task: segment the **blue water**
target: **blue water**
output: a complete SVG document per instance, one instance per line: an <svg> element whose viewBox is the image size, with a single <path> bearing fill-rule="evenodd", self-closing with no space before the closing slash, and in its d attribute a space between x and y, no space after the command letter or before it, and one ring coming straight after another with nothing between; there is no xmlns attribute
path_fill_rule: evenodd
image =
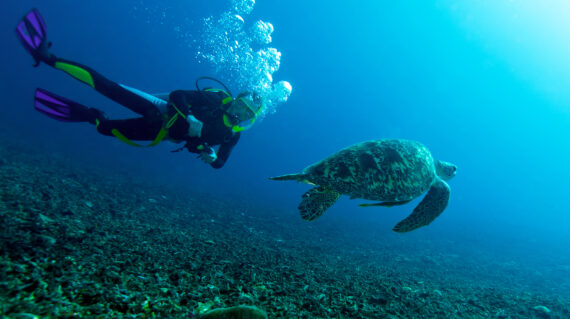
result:
<svg viewBox="0 0 570 319"><path fill-rule="evenodd" d="M164 143L152 149L132 148L115 139L99 135L90 125L56 123L33 110L32 97L35 87L41 87L105 111L113 117L128 116L128 112L66 75L44 66L35 69L12 31L18 20L30 7L38 7L47 21L54 54L88 65L114 80L151 93L194 88L194 80L201 75L219 76L214 67L195 57L203 19L228 9L229 0L162 1L138 0L84 2L59 0L54 1L20 1L2 6L0 24L2 73L0 81L3 103L0 125L22 143L91 164L109 168L110 175L119 171L149 175L147 179L170 183L231 198L252 200L271 207L295 211L306 184L270 182L266 177L300 171L306 166L346 146L369 139L402 138L420 141L430 148L435 157L458 165L458 175L449 182L452 192L449 208L431 225L405 235L394 235L393 241L417 240L421 252L421 238L439 239L448 244L439 248L468 247L466 254L480 254L485 258L500 258L530 267L566 287L570 285L569 185L570 175L570 62L569 24L565 21L570 5L557 0L546 8L505 0L482 3L475 1L457 2L449 0L416 2L378 1L281 1L259 0L247 21L268 20L275 26L272 45L282 52L280 69L273 75L274 81L288 80L294 88L289 100L244 135L223 170L213 170L189 153L169 153L176 145ZM410 212L415 204L391 208L357 208L358 201L344 197L321 218L342 221L347 219L365 232L390 233L392 226Z"/></svg>

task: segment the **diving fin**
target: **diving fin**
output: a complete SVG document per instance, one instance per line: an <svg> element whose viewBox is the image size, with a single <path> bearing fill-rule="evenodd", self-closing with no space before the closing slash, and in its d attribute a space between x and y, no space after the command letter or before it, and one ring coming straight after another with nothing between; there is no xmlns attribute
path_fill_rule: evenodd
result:
<svg viewBox="0 0 570 319"><path fill-rule="evenodd" d="M51 55L47 50L51 47L51 43L47 41L46 25L38 10L37 9L33 9L25 15L18 24L16 28L16 33L20 41L26 50L31 54L35 61L34 67L37 67L41 61L51 65L55 60L55 56Z"/></svg>
<svg viewBox="0 0 570 319"><path fill-rule="evenodd" d="M103 116L102 112L96 109L90 108L40 88L37 88L35 94L35 101L34 106L36 110L56 120L67 122L88 122L95 124L97 118Z"/></svg>

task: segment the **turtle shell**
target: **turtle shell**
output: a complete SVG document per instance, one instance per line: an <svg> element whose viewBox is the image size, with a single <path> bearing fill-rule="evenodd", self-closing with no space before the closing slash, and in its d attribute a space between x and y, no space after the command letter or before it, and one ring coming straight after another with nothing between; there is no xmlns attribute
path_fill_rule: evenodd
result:
<svg viewBox="0 0 570 319"><path fill-rule="evenodd" d="M383 139L367 141L350 146L308 167L303 171L308 181L318 185L328 187L352 198L359 198L382 201L403 201L410 200L424 193L432 184L436 176L435 172L434 161L430 152L425 146L418 142L398 139Z"/></svg>

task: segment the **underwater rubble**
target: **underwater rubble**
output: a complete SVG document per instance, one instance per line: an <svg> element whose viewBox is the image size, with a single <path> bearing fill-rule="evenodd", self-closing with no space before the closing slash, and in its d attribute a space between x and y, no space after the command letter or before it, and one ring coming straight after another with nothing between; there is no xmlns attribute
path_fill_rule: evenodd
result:
<svg viewBox="0 0 570 319"><path fill-rule="evenodd" d="M199 194L150 181L92 167L87 168L66 158L43 154L3 142L0 147L0 318L36 318L506 318L570 318L570 300L566 297L531 292L524 288L468 280L454 273L457 262L453 256L425 257L409 256L392 251L390 243L365 243L369 238L355 243L355 236L338 225L320 224L320 228L300 220L296 214L260 204L218 197L214 194Z"/></svg>

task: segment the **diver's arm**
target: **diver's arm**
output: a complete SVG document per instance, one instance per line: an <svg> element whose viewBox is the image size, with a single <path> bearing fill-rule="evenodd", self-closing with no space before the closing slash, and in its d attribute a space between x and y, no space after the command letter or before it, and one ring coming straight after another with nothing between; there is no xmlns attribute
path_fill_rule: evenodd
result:
<svg viewBox="0 0 570 319"><path fill-rule="evenodd" d="M228 142L221 144L216 155L217 155L217 159L213 162L210 164L213 168L218 169L224 166L224 165L229 157L232 150L239 140L240 136L240 133L236 133Z"/></svg>

